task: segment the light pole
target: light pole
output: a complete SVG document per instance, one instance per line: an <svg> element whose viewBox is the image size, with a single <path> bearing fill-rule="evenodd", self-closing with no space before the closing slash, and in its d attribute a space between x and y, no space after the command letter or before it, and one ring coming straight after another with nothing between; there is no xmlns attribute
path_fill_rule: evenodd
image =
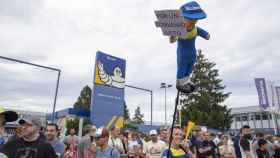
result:
<svg viewBox="0 0 280 158"><path fill-rule="evenodd" d="M150 109L151 107L151 114L150 112L151 116L150 124L152 127L153 123L153 91L148 89L143 88L130 85L124 85L127 87L139 90L145 91L150 93L151 100L151 104Z"/></svg>
<svg viewBox="0 0 280 158"><path fill-rule="evenodd" d="M57 80L56 85L54 100L53 106L52 119L52 123L54 123L55 117L56 104L57 100L58 91L60 79L61 71L60 69L50 67L36 64L20 60L15 59L2 56L0 56L0 60L1 59L7 60L19 63L33 66L42 68L58 72Z"/></svg>
<svg viewBox="0 0 280 158"><path fill-rule="evenodd" d="M166 100L166 90L167 88L171 88L173 86L171 84L161 83L161 87L159 88L164 88L165 92L165 127L167 124L167 113Z"/></svg>

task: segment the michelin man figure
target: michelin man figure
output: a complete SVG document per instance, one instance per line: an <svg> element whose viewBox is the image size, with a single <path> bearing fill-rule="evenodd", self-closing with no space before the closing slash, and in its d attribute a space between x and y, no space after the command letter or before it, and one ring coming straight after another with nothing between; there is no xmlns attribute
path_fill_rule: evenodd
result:
<svg viewBox="0 0 280 158"><path fill-rule="evenodd" d="M206 18L206 13L203 11L198 3L194 1L187 3L180 7L180 10L181 14L184 18L184 23L183 21L184 26L187 30L187 34L183 37L177 37L171 36L169 40L171 44L177 41L177 75L176 88L180 91L184 93L189 93L193 92L196 88L196 86L191 82L190 81L190 76L192 72L197 57L196 52L195 41L197 36L199 36L207 40L211 39L210 38L210 34L206 31L196 26L197 21Z"/></svg>
<svg viewBox="0 0 280 158"><path fill-rule="evenodd" d="M104 69L103 63L99 62L98 63L98 68L101 81L105 83L104 84L118 88L124 88L125 86L125 80L122 73L121 69L119 67L115 67L113 71L113 75L109 75Z"/></svg>

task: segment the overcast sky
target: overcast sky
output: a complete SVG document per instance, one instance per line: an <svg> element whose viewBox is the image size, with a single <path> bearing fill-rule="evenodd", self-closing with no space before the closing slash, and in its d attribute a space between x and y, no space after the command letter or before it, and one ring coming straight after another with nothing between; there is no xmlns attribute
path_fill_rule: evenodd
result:
<svg viewBox="0 0 280 158"><path fill-rule="evenodd" d="M127 60L126 80L128 84L154 90L154 117L156 121L164 121L164 91L159 88L162 81L174 85L176 77L176 44L170 45L167 38L162 35L160 30L154 26L155 16L153 11L161 9L176 9L188 1L180 0L175 1L165 0L123 0L119 1L113 0L35 0L0 0L0 55L58 68L62 71L57 108L61 109L72 106L79 95L81 89L86 85L92 87L93 73L93 66L97 50L123 58ZM220 0L205 1L201 0L199 2L208 15L207 19L199 21L198 25L208 31L211 35L211 41L205 41L201 38L197 39L197 48L201 48L206 57L211 61L217 63L216 69L219 69L220 77L227 87L225 91L233 93L225 103L231 107L257 105L258 103L256 89L254 85L254 77L265 77L276 85L280 85L280 78L279 73L280 63L279 42L280 44L279 0L262 1L250 0L245 1L241 0L228 1ZM53 101L57 73L50 71L31 67L0 60L0 104L6 107L50 112ZM126 89L126 98L131 114L138 105L145 114L145 120L150 120L150 98L148 93ZM174 87L167 90L167 108L168 118L171 118L176 91Z"/></svg>

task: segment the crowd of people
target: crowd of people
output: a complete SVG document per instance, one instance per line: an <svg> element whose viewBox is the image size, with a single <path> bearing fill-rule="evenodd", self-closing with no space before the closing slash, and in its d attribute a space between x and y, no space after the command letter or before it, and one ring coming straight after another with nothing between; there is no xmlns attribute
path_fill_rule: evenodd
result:
<svg viewBox="0 0 280 158"><path fill-rule="evenodd" d="M171 129L163 127L159 129L152 129L149 133L145 134L135 130L121 129L117 127L113 127L109 130L103 127L97 128L93 125L86 125L83 129L84 134L81 138L76 135L76 130L73 128L68 129L68 135L63 137L59 134L60 130L57 124L51 123L43 127L39 118L32 116L18 120L18 127L15 134L11 136L7 136L3 127L6 122L14 121L18 118L7 116L17 116L13 113L1 112L0 108L0 158L280 158L280 139L279 135L271 135L260 133L253 134L252 129L246 125L241 128L239 134L235 135L223 133L212 133L205 130L193 130L191 135L187 137L183 129L179 126L175 126L173 130L170 149L168 148L170 140Z"/></svg>

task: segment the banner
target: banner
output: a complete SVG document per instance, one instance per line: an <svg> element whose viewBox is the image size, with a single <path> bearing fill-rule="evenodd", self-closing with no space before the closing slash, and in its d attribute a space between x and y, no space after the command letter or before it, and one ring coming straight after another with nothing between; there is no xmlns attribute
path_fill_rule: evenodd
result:
<svg viewBox="0 0 280 158"><path fill-rule="evenodd" d="M278 104L278 108L280 109L280 87L278 86L276 87L275 88L276 96Z"/></svg>
<svg viewBox="0 0 280 158"><path fill-rule="evenodd" d="M187 31L184 27L183 24L184 19L181 15L180 10L155 10L156 18L157 16L158 21L155 22L156 27L160 27L163 33L163 35L169 36L184 37L182 36L186 35Z"/></svg>
<svg viewBox="0 0 280 158"><path fill-rule="evenodd" d="M92 123L98 127L103 126L109 128L114 125L115 121L119 118L123 116L124 108L124 96L125 78L125 74L126 60L118 58L98 51L96 54L95 68L94 75L94 84L92 93L91 108L91 119Z"/></svg>
<svg viewBox="0 0 280 158"><path fill-rule="evenodd" d="M259 106L264 109L266 109L269 105L268 97L267 92L265 80L264 78L255 78L255 83L258 95L259 101Z"/></svg>

